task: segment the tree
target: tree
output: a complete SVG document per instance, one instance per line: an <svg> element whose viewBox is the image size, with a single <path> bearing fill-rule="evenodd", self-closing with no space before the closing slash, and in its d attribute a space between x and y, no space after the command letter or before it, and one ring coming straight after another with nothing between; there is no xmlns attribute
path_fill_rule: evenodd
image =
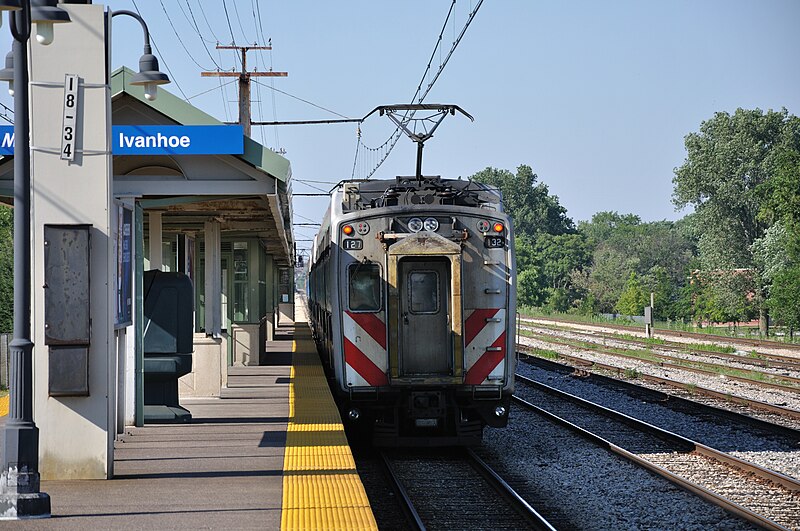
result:
<svg viewBox="0 0 800 531"><path fill-rule="evenodd" d="M0 204L0 333L10 333L13 329L13 210L5 205Z"/></svg>
<svg viewBox="0 0 800 531"><path fill-rule="evenodd" d="M767 287L761 282L752 253L752 244L764 234L770 223L760 213L763 209L763 188L774 176L784 150L800 148L800 119L790 115L784 108L781 112L737 109L733 115L723 112L716 113L713 118L702 123L698 133L691 133L685 137L687 157L683 165L675 169L673 201L677 207L693 206L696 212L691 221L700 235L698 245L702 268L707 271L727 271L751 269L755 270L752 303L758 309L761 332L766 335L768 318L766 302ZM726 293L741 287L742 276L730 274L716 275L713 285Z"/></svg>
<svg viewBox="0 0 800 531"><path fill-rule="evenodd" d="M633 316L643 315L644 307L649 305L649 295L644 289L640 280L634 272L631 272L623 290L615 306L616 311L624 315Z"/></svg>
<svg viewBox="0 0 800 531"><path fill-rule="evenodd" d="M800 328L800 265L795 265L779 272L774 278L773 284L770 292L770 296L767 302L774 317L790 329L790 333Z"/></svg>
<svg viewBox="0 0 800 531"><path fill-rule="evenodd" d="M599 311L611 312L620 298L631 273L635 273L647 293L656 292L656 315L661 318L675 317L677 308L673 303L678 300L680 287L686 283L688 266L694 255L695 246L681 224L668 221L643 223L638 216L631 214L622 215L616 212L599 212L593 216L591 221L579 223L579 230L592 248L592 263L586 275L575 277L572 282L593 296L593 302Z"/></svg>
<svg viewBox="0 0 800 531"><path fill-rule="evenodd" d="M550 195L547 185L538 181L538 177L528 165L520 165L517 169L517 173L513 175L510 171L489 167L476 173L470 179L498 187L503 195L503 202L506 212L510 214L514 222L514 227L517 235L525 235L535 239L537 234L546 233L555 235L575 232L574 222L567 216L567 210L559 204L558 197Z"/></svg>

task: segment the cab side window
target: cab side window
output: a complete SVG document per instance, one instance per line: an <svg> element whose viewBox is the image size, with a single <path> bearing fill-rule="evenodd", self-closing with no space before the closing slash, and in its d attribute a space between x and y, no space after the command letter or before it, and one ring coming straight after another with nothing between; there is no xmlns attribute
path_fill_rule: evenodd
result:
<svg viewBox="0 0 800 531"><path fill-rule="evenodd" d="M381 285L380 268L378 264L363 264L359 263L350 265L348 270L349 302L349 308L351 311L374 312L381 310Z"/></svg>

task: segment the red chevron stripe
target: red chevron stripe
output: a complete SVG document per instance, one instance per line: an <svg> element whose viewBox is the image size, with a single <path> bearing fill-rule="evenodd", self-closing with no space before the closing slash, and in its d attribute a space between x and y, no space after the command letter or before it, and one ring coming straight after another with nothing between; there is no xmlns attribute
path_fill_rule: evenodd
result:
<svg viewBox="0 0 800 531"><path fill-rule="evenodd" d="M385 373L379 368L347 338L344 338L344 344L345 362L349 365L372 386L379 386L388 385L388 379Z"/></svg>
<svg viewBox="0 0 800 531"><path fill-rule="evenodd" d="M506 334L504 331L491 347L501 347L500 351L488 351L484 353L468 371L465 377L464 383L470 385L479 385L484 381L495 367L504 359L505 353L505 342Z"/></svg>
<svg viewBox="0 0 800 531"><path fill-rule="evenodd" d="M373 313L355 313L347 311L346 313L381 346L386 351L386 325Z"/></svg>
<svg viewBox="0 0 800 531"><path fill-rule="evenodd" d="M494 317L499 311L499 309L475 309L471 315L467 319L465 323L464 340L465 347L470 345L472 341L487 324L486 319Z"/></svg>

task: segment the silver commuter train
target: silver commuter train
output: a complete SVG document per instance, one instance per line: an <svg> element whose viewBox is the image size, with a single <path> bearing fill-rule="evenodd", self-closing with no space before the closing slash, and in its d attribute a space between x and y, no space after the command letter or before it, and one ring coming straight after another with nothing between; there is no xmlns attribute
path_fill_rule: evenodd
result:
<svg viewBox="0 0 800 531"><path fill-rule="evenodd" d="M514 389L516 292L514 238L511 221L504 212L499 191L482 183L433 177L400 177L396 179L341 183L332 194L331 201L313 245L307 289L313 332L348 428L365 428L376 445L435 445L480 443L484 426L503 427L507 424L511 396Z"/></svg>

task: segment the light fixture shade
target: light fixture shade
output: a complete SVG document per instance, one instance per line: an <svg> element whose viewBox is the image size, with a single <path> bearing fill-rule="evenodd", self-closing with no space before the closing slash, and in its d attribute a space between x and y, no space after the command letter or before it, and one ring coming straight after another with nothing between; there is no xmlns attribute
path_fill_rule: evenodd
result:
<svg viewBox="0 0 800 531"><path fill-rule="evenodd" d="M14 77L14 65L13 52L9 52L5 58L5 67L0 72L0 82L3 81L9 82L13 81Z"/></svg>
<svg viewBox="0 0 800 531"><path fill-rule="evenodd" d="M22 8L20 0L0 0L0 11L18 10Z"/></svg>
<svg viewBox="0 0 800 531"><path fill-rule="evenodd" d="M154 55L145 53L140 57L139 64L139 72L133 76L130 82L131 85L160 85L170 83L169 77L164 73L160 71L157 59Z"/></svg>
<svg viewBox="0 0 800 531"><path fill-rule="evenodd" d="M39 23L41 22L54 24L72 22L67 11L57 6L59 0L31 0L31 23Z"/></svg>

